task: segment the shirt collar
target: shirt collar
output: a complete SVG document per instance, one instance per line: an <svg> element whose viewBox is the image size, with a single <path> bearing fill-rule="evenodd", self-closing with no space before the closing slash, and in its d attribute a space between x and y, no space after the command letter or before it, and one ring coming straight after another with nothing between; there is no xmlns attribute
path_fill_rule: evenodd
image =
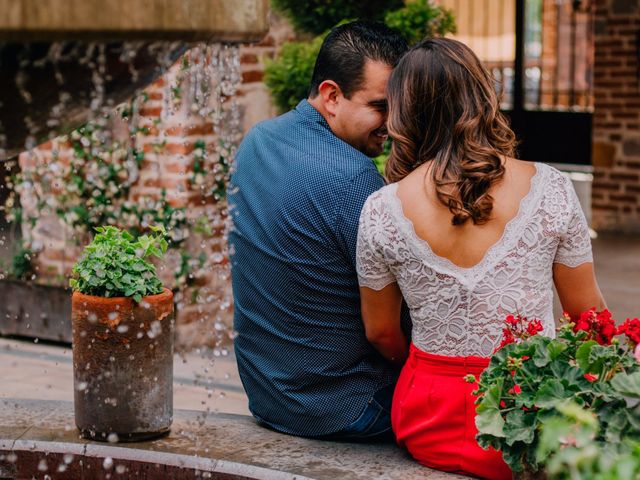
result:
<svg viewBox="0 0 640 480"><path fill-rule="evenodd" d="M328 123L322 115L305 99L302 99L294 109L306 119L314 123L316 123L322 126L331 132L332 132L330 127Z"/></svg>

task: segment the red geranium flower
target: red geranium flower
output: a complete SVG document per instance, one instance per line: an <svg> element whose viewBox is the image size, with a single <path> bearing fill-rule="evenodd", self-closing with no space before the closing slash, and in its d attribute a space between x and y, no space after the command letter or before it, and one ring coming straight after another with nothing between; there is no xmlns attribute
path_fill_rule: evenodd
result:
<svg viewBox="0 0 640 480"><path fill-rule="evenodd" d="M543 330L543 326L539 320L532 320L527 326L527 333L532 336L535 335Z"/></svg>
<svg viewBox="0 0 640 480"><path fill-rule="evenodd" d="M519 320L515 317L512 315L508 315L505 320L505 323L510 326L517 326L519 322Z"/></svg>
<svg viewBox="0 0 640 480"><path fill-rule="evenodd" d="M628 318L623 324L618 327L617 334L623 334L635 345L640 344L640 319L636 318L632 319Z"/></svg>
<svg viewBox="0 0 640 480"><path fill-rule="evenodd" d="M509 389L508 393L511 394L519 394L522 392L521 387L517 384L515 384L513 388Z"/></svg>
<svg viewBox="0 0 640 480"><path fill-rule="evenodd" d="M610 312L606 309L600 312L596 312L595 308L591 308L589 311L583 312L575 323L573 328L574 332L585 331L589 334L586 338L595 340L602 345L610 345L613 337L618 333L613 319Z"/></svg>
<svg viewBox="0 0 640 480"><path fill-rule="evenodd" d="M514 343L520 340L524 340L541 332L543 329L542 323L538 320L529 320L525 317L518 315L508 315L505 319L505 328L503 328L503 338L499 346L496 351L509 344Z"/></svg>

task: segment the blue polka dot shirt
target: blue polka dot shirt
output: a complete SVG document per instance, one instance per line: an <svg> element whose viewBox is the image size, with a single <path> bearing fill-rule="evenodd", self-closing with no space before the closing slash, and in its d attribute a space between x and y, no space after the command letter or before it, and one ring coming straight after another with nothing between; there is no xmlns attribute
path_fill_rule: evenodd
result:
<svg viewBox="0 0 640 480"><path fill-rule="evenodd" d="M375 391L396 381L396 370L367 342L361 316L355 256L359 217L365 199L384 184L371 159L336 137L325 119L304 99L295 109L279 117L258 124L247 134L238 151L228 195L232 224L229 241L234 299L235 350L241 379L249 399L249 409L258 420L277 430L297 435L312 436L337 432L356 420Z"/></svg>

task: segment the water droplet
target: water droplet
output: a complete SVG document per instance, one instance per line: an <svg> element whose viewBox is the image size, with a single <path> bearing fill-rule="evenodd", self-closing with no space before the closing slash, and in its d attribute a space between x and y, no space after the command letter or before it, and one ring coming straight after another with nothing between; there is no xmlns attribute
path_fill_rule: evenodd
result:
<svg viewBox="0 0 640 480"><path fill-rule="evenodd" d="M37 467L39 471L43 472L48 470L48 465L46 459L41 459L39 463L38 462L38 467Z"/></svg>
<svg viewBox="0 0 640 480"><path fill-rule="evenodd" d="M158 320L152 322L150 326L150 330L147 331L147 336L152 339L157 337L157 336L161 334L162 330L162 326Z"/></svg>
<svg viewBox="0 0 640 480"><path fill-rule="evenodd" d="M110 443L117 443L119 440L118 434L113 432L108 435L107 440Z"/></svg>
<svg viewBox="0 0 640 480"><path fill-rule="evenodd" d="M113 466L113 459L110 457L106 457L103 462L103 468L106 470L108 470L112 468Z"/></svg>

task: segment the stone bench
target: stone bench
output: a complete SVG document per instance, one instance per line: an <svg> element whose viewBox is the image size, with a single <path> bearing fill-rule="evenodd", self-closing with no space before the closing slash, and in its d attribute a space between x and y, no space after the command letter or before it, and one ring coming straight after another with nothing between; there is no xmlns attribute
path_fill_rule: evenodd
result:
<svg viewBox="0 0 640 480"><path fill-rule="evenodd" d="M373 479L406 480L420 479L437 480L451 480L468 478L427 469L419 465L395 445L373 445L309 440L276 433L258 426L252 418L247 416L189 411L175 411L171 434L153 441L133 443L103 443L80 439L75 427L72 402L13 399L0 399L0 480L30 478L47 479L154 479L159 478L182 479L210 478L214 479L315 480L369 480Z"/></svg>

